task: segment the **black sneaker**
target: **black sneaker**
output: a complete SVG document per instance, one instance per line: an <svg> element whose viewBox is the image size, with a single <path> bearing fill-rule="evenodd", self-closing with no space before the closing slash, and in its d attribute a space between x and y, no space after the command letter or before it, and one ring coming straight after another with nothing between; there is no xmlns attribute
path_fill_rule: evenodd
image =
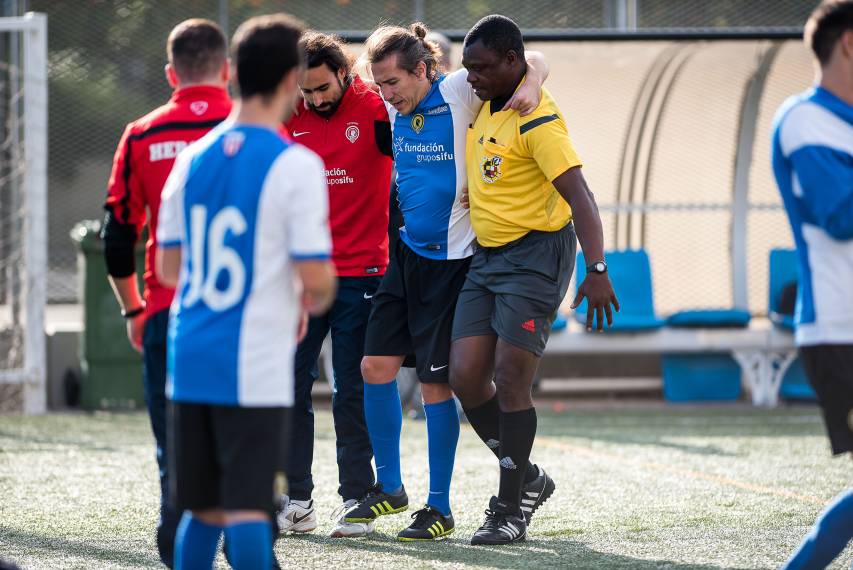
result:
<svg viewBox="0 0 853 570"><path fill-rule="evenodd" d="M538 465L533 465L538 471L538 476L533 480L523 485L521 496L521 510L529 526L533 515L538 508L548 500L555 490L555 484L552 478Z"/></svg>
<svg viewBox="0 0 853 570"><path fill-rule="evenodd" d="M483 524L473 535L471 541L471 545L503 545L525 540L527 525L524 517L516 507L494 496L490 500L489 509L485 511L486 518Z"/></svg>
<svg viewBox="0 0 853 570"><path fill-rule="evenodd" d="M354 508L345 514L344 520L349 523L367 522L371 522L380 516L388 515L402 512L408 509L408 498L404 488L402 486L400 491L396 494L387 493L382 490L381 484L376 484Z"/></svg>
<svg viewBox="0 0 853 570"><path fill-rule="evenodd" d="M403 530L398 533L398 539L402 541L427 541L436 540L447 536L454 532L455 528L454 520L451 514L445 516L441 513L428 505L412 514L413 522L409 527Z"/></svg>

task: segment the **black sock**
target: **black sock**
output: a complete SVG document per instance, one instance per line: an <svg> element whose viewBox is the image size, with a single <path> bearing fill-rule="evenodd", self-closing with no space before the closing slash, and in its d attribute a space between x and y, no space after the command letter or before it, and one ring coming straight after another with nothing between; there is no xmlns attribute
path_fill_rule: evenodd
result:
<svg viewBox="0 0 853 570"><path fill-rule="evenodd" d="M497 395L493 396L494 397L476 408L464 410L469 423L481 439L492 451L498 459L502 458L499 454L500 440L500 410ZM538 476L538 471L528 460L524 476L524 484L528 483L533 480Z"/></svg>
<svg viewBox="0 0 853 570"><path fill-rule="evenodd" d="M535 408L514 412L500 412L500 481L499 498L515 505L520 505L520 498L524 475L524 471L516 466L528 464L529 458L535 437L537 425L537 417Z"/></svg>

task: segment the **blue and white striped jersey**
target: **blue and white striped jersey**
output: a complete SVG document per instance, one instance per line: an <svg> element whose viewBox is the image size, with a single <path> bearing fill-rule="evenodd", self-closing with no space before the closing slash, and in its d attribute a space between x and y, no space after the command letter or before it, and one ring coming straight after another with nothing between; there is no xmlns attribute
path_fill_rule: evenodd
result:
<svg viewBox="0 0 853 570"><path fill-rule="evenodd" d="M793 231L798 254L800 274L796 314L796 341L798 345L835 344L853 343L853 107L823 88L817 87L788 99L778 111L775 119L772 151L774 172Z"/></svg>
<svg viewBox="0 0 853 570"><path fill-rule="evenodd" d="M462 207L459 200L466 181L465 147L468 128L473 122L482 105L467 81L467 70L461 69L435 81L427 95L409 115L400 115L390 104L386 103L392 127L394 151L400 207L405 223L399 237L414 251L424 257L440 260L465 258L473 254L474 235L468 210Z"/></svg>
<svg viewBox="0 0 853 570"><path fill-rule="evenodd" d="M160 247L181 247L182 267L170 315L167 394L174 401L250 407L291 406L293 402L293 364L300 307L298 284L291 260L328 259L331 253L326 187L322 160L306 148L284 141L279 134L267 128L229 123L220 126L179 154L163 192L158 231Z"/></svg>

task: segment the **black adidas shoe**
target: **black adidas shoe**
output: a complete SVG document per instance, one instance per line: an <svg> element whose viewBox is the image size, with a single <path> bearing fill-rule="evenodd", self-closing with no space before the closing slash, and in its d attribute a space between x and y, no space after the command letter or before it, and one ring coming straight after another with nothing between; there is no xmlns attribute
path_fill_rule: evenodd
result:
<svg viewBox="0 0 853 570"><path fill-rule="evenodd" d="M400 491L396 494L387 493L382 490L381 484L377 484L369 490L363 499L359 501L357 505L345 514L344 520L349 523L362 523L371 522L380 516L388 515L402 512L408 509L408 498L404 488L402 486Z"/></svg>
<svg viewBox="0 0 853 570"><path fill-rule="evenodd" d="M524 541L526 537L527 524L524 517L515 506L493 496L490 501L489 509L485 511L486 518L483 524L473 535L471 541L471 545L501 545Z"/></svg>
<svg viewBox="0 0 853 570"><path fill-rule="evenodd" d="M523 486L521 494L521 510L529 526L533 515L538 508L548 500L555 490L555 484L552 478L538 465L533 465L538 471L538 476L533 480Z"/></svg>
<svg viewBox="0 0 853 570"><path fill-rule="evenodd" d="M454 520L451 513L445 517L442 513L427 505L411 515L414 520L410 526L398 533L398 539L402 541L427 541L436 540L447 536L454 532L455 528Z"/></svg>

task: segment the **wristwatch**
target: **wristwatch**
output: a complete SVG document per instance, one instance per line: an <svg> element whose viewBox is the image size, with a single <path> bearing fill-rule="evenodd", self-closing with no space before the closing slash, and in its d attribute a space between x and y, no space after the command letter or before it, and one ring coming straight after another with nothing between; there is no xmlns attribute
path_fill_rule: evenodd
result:
<svg viewBox="0 0 853 570"><path fill-rule="evenodd" d="M586 269L587 273L595 273L602 274L607 272L607 266L606 262L602 261L592 262Z"/></svg>

